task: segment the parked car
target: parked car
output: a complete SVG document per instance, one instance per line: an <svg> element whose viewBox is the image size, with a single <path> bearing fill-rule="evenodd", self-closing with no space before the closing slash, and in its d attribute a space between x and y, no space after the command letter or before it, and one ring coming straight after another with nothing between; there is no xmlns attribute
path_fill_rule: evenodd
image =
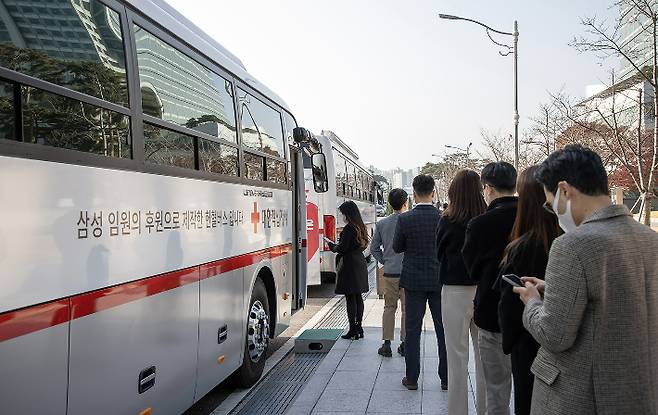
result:
<svg viewBox="0 0 658 415"><path fill-rule="evenodd" d="M385 216L386 210L384 206L382 205L377 205L376 208L376 213L378 217L382 217Z"/></svg>

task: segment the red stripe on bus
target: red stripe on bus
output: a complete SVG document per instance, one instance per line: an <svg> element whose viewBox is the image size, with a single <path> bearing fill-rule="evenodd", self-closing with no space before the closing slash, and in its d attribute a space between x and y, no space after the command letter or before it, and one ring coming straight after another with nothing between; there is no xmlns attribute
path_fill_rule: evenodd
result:
<svg viewBox="0 0 658 415"><path fill-rule="evenodd" d="M70 317L69 312L69 300L68 298L0 314L0 342L13 338L21 336L50 327L69 321Z"/></svg>
<svg viewBox="0 0 658 415"><path fill-rule="evenodd" d="M167 291L189 284L199 281L199 274L198 267L193 267L164 274L103 289L71 297L71 319L76 319L105 310Z"/></svg>
<svg viewBox="0 0 658 415"><path fill-rule="evenodd" d="M202 279L218 276L223 273L253 265L265 259L273 259L292 252L292 244L288 244L275 247L180 270L118 285L46 303L4 313L0 313L0 342L21 336L99 312L196 282Z"/></svg>
<svg viewBox="0 0 658 415"><path fill-rule="evenodd" d="M217 275L246 267L257 263L267 259L273 259L287 254L292 252L292 245L290 244L280 246L251 253L238 256L201 265L200 270L200 279L206 279Z"/></svg>

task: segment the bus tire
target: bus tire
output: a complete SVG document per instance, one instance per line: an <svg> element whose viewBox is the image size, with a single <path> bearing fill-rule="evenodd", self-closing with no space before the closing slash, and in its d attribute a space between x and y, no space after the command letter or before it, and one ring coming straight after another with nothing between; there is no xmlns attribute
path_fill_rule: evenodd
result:
<svg viewBox="0 0 658 415"><path fill-rule="evenodd" d="M271 320L270 315L268 297L265 285L261 279L257 278L255 282L247 311L247 323L245 337L245 346L242 366L234 373L233 382L237 387L248 388L254 385L260 378L264 369L267 356L267 350L269 343L269 339L270 329L269 324Z"/></svg>

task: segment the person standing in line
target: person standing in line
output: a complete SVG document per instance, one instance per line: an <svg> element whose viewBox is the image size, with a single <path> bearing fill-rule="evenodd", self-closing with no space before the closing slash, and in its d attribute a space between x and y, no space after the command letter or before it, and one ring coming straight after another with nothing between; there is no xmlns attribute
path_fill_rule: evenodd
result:
<svg viewBox="0 0 658 415"><path fill-rule="evenodd" d="M548 260L548 253L553 242L560 233L556 215L545 208L546 197L542 185L533 177L539 166L532 166L522 172L517 180L517 189L519 197L516 217L512 231L510 244L506 247L500 275L513 274L520 276L533 276L543 280ZM502 334L502 342L503 352L511 357L514 391L514 410L516 415L530 415L534 377L530 369L539 349L539 345L523 326L522 317L524 306L517 294L512 291L512 285L499 278L497 286L501 294L498 308L499 322Z"/></svg>
<svg viewBox="0 0 658 415"><path fill-rule="evenodd" d="M352 201L346 201L338 207L343 217L345 225L340 235L338 244L327 242L331 251L337 253L337 271L335 293L345 295L349 325L349 331L341 338L355 340L364 337L364 331L361 325L364 311L364 305L362 294L369 290L367 264L363 252L368 245L369 241L367 229L364 224L358 206Z"/></svg>
<svg viewBox="0 0 658 415"><path fill-rule="evenodd" d="M508 415L512 385L510 357L503 353L502 342L498 320L498 312L499 293L494 288L505 248L509 242L510 234L515 220L518 198L514 196L516 185L517 173L514 167L506 162L495 162L487 164L482 171L481 178L485 200L488 205L486 212L470 221L467 226L465 241L462 252L467 271L471 279L478 282L475 299L474 321L478 328L478 341L486 391L487 415Z"/></svg>
<svg viewBox="0 0 658 415"><path fill-rule="evenodd" d="M548 206L552 207L565 234L555 239L550 251L544 280L523 277L525 287L514 288L526 305L523 314L523 325L541 346L531 369L535 376L531 411L532 415L613 415L658 414L658 277L658 233L634 220L626 206L611 204L606 169L597 153L578 145L570 145L549 155L534 175L543 186Z"/></svg>
<svg viewBox="0 0 658 415"><path fill-rule="evenodd" d="M404 356L405 323L405 311L404 290L399 287L400 276L404 254L396 254L392 247L395 230L399 215L408 210L407 200L408 196L407 192L399 188L395 188L388 193L388 202L393 210L393 214L377 222L374 234L371 242L370 251L375 258L384 268L383 280L384 310L382 318L382 334L383 344L378 351L379 356L392 357L391 342L394 338L395 318L399 299L401 306L401 316L400 345L397 350L400 355Z"/></svg>
<svg viewBox="0 0 658 415"><path fill-rule="evenodd" d="M399 285L404 288L406 312L405 319L405 328L406 332L405 347L406 376L401 380L406 389L417 390L420 372L420 339L425 311L428 303L434 324L439 355L438 373L443 391L448 389L446 352L441 313L441 285L439 279L439 267L437 255L436 237L440 215L433 203L435 184L433 178L427 174L414 177L413 183L415 206L411 211L399 215L393 243L393 250L398 253L405 253Z"/></svg>
<svg viewBox="0 0 658 415"><path fill-rule="evenodd" d="M439 274L442 285L442 313L448 364L448 382L450 386L448 394L448 414L453 415L468 415L468 373L469 351L469 330L473 341L476 376L476 407L478 415L484 415L486 411L486 397L479 352L477 328L473 321L474 308L473 304L477 286L469 277L465 267L461 251L464 244L466 226L471 219L484 213L486 205L482 195L480 177L474 170L460 170L455 176L449 187L448 196L451 203L444 213L439 222L437 241L440 270Z"/></svg>

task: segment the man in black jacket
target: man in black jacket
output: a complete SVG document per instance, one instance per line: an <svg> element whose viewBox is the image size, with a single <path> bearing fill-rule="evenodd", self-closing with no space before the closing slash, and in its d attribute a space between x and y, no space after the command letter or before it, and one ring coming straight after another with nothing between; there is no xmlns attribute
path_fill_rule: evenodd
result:
<svg viewBox="0 0 658 415"><path fill-rule="evenodd" d="M478 341L486 388L488 415L509 414L509 406L512 382L511 375L511 362L509 356L504 354L502 347L502 337L498 323L498 310L499 294L493 285L497 278L505 247L508 243L516 214L517 200L515 196L517 173L514 167L506 162L494 162L484 167L481 174L485 200L488 205L487 212L471 220L467 227L465 242L462 252L465 264L470 278L478 282L475 300L474 322L478 327Z"/></svg>
<svg viewBox="0 0 658 415"><path fill-rule="evenodd" d="M433 202L435 184L433 177L426 175L418 175L413 182L415 205L414 209L399 216L393 241L393 250L398 253L405 253L400 278L400 285L405 291L406 310L405 321L406 330L405 347L406 376L402 381L403 385L412 391L418 388L417 382L420 372L420 336L427 303L431 312L437 339L439 354L439 374L442 389L447 390L447 358L441 312L441 285L439 279L439 265L437 255L437 233L440 216Z"/></svg>

